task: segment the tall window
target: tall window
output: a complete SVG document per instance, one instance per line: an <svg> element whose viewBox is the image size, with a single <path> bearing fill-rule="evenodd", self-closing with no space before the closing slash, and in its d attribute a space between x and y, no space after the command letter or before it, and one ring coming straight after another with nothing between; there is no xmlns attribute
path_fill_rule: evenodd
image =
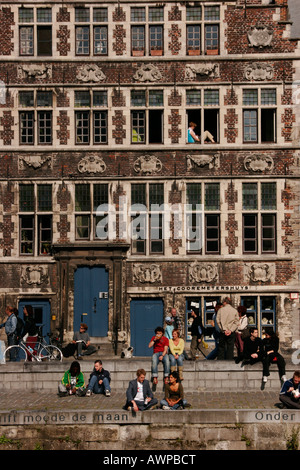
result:
<svg viewBox="0 0 300 470"><path fill-rule="evenodd" d="M243 253L276 253L276 209L277 205L276 198L276 182L262 182L260 183L243 183L242 191L243 201Z"/></svg>
<svg viewBox="0 0 300 470"><path fill-rule="evenodd" d="M132 254L162 254L164 251L164 232L163 228L164 220L163 210L164 198L164 185L161 183L154 184L132 184L131 189L131 226Z"/></svg>
<svg viewBox="0 0 300 470"><path fill-rule="evenodd" d="M52 235L52 185L44 184L21 184L19 187L19 211L20 255L30 255L34 256L51 254Z"/></svg>
<svg viewBox="0 0 300 470"><path fill-rule="evenodd" d="M204 187L202 183L188 183L186 188L187 192L187 209L186 230L187 252L194 252L210 254L220 254L220 192L219 183L204 183Z"/></svg>
<svg viewBox="0 0 300 470"><path fill-rule="evenodd" d="M163 143L163 105L164 103L163 90L142 90L138 89L131 91L131 143L150 144L159 143Z"/></svg>
<svg viewBox="0 0 300 470"><path fill-rule="evenodd" d="M52 104L53 97L51 91L23 91L19 93L19 112L20 140L20 145L34 145L35 143L39 145L52 145L52 112L53 102Z"/></svg>
<svg viewBox="0 0 300 470"><path fill-rule="evenodd" d="M150 55L154 56L159 55L159 56L163 55L164 47L164 31L163 27L164 15L164 8L160 6L153 7L131 7L131 56L141 56ZM147 30L146 26L147 17L149 25Z"/></svg>
<svg viewBox="0 0 300 470"><path fill-rule="evenodd" d="M187 24L186 29L186 47L187 55L199 55L203 54L210 55L217 55L220 53L219 49L220 41L219 36L220 10L220 6L186 6L186 20Z"/></svg>
<svg viewBox="0 0 300 470"><path fill-rule="evenodd" d="M52 56L52 8L25 8L21 7L19 10L19 51L20 55L25 56L37 55L38 56ZM34 39L36 36L36 46Z"/></svg>
<svg viewBox="0 0 300 470"><path fill-rule="evenodd" d="M100 224L105 228L107 226L106 219L108 216L108 184L75 184L75 238L78 240L98 240L104 237L100 238L100 234L104 232L97 231L97 225ZM100 206L102 210L97 211Z"/></svg>
<svg viewBox="0 0 300 470"><path fill-rule="evenodd" d="M75 109L75 128L76 144L80 145L99 144L105 144L108 142L107 103L107 91L95 90L93 91L75 91L74 99Z"/></svg>
<svg viewBox="0 0 300 470"><path fill-rule="evenodd" d="M202 143L206 142L211 143L204 131L208 131L213 137L215 142L219 142L219 103L220 105L219 89L191 89L186 91L186 129L188 129L190 123L192 122L196 124L195 132L200 138Z"/></svg>
<svg viewBox="0 0 300 470"><path fill-rule="evenodd" d="M276 122L277 118L276 107L276 89L243 89L243 139L245 143L260 143L269 142L273 143L276 142Z"/></svg>
<svg viewBox="0 0 300 470"><path fill-rule="evenodd" d="M91 8L75 8L75 47L76 55L99 55L104 56L108 54L108 11L106 7L89 9Z"/></svg>

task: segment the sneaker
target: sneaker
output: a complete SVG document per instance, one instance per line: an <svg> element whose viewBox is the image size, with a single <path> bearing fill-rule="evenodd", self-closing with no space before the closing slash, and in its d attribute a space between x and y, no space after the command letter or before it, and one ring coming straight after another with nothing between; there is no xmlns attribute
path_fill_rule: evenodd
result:
<svg viewBox="0 0 300 470"><path fill-rule="evenodd" d="M261 390L263 391L265 389L266 381L262 380L261 385Z"/></svg>
<svg viewBox="0 0 300 470"><path fill-rule="evenodd" d="M133 411L133 407L130 406L126 409L129 411Z"/></svg>
<svg viewBox="0 0 300 470"><path fill-rule="evenodd" d="M172 408L168 407L170 406L164 405L162 407L163 410L169 410Z"/></svg>
<svg viewBox="0 0 300 470"><path fill-rule="evenodd" d="M86 392L86 396L88 396L88 397L92 395L92 391L91 390L87 390Z"/></svg>
<svg viewBox="0 0 300 470"><path fill-rule="evenodd" d="M111 393L109 390L105 390L105 395L106 397L110 397Z"/></svg>

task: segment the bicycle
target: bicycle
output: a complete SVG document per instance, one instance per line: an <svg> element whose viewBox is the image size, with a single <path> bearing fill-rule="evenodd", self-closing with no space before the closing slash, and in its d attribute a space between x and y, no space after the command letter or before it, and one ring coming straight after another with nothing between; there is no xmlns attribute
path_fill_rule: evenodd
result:
<svg viewBox="0 0 300 470"><path fill-rule="evenodd" d="M33 349L25 343L22 339L18 345L13 345L8 347L4 352L5 361L18 362L25 362L29 360L38 362L49 361L62 361L63 355L60 349L56 346L47 343L42 335L42 324L39 328L38 339Z"/></svg>

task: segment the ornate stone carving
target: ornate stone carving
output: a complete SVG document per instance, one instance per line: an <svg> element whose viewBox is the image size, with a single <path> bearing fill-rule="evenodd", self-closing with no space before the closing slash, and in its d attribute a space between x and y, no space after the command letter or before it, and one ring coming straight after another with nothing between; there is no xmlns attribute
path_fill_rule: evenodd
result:
<svg viewBox="0 0 300 470"><path fill-rule="evenodd" d="M262 282L264 283L269 281L273 279L274 275L274 267L273 263L272 265L265 263L254 263L252 264L245 264L245 274L247 278L251 281L256 282Z"/></svg>
<svg viewBox="0 0 300 470"><path fill-rule="evenodd" d="M77 74L77 78L79 81L86 82L92 82L97 83L101 82L106 79L106 77L99 66L95 64L87 64L80 67L79 68Z"/></svg>
<svg viewBox="0 0 300 470"><path fill-rule="evenodd" d="M189 266L189 278L190 282L203 283L203 282L208 283L219 280L218 279L218 269L216 264L211 264L194 262L194 263Z"/></svg>
<svg viewBox="0 0 300 470"><path fill-rule="evenodd" d="M48 79L52 77L52 66L50 65L36 64L24 64L19 66L18 67L18 74L19 78L26 78L45 79L49 78Z"/></svg>
<svg viewBox="0 0 300 470"><path fill-rule="evenodd" d="M106 169L106 165L104 161L101 157L95 156L86 156L79 162L78 167L78 171L81 173L103 173Z"/></svg>
<svg viewBox="0 0 300 470"><path fill-rule="evenodd" d="M186 156L187 160L187 170L189 170L196 166L201 167L208 165L209 169L218 168L220 165L219 159L219 155L217 154L213 154L215 155L188 155Z"/></svg>
<svg viewBox="0 0 300 470"><path fill-rule="evenodd" d="M22 266L21 281L24 283L31 286L34 285L38 285L47 284L49 276L48 275L48 267L39 265L35 266L31 266Z"/></svg>
<svg viewBox="0 0 300 470"><path fill-rule="evenodd" d="M219 76L219 65L210 63L208 64L190 64L186 65L185 72L185 79L196 79L198 74L199 75L205 77L214 78L218 78Z"/></svg>
<svg viewBox="0 0 300 470"><path fill-rule="evenodd" d="M255 27L251 27L251 28L247 33L250 44L251 47L255 47L262 48L269 46L270 46L271 43L273 38L273 29L268 26L262 24L262 23L258 22Z"/></svg>
<svg viewBox="0 0 300 470"><path fill-rule="evenodd" d="M262 81L266 80L270 80L272 79L274 75L274 71L273 66L265 63L256 62L245 67L244 74L245 78L248 80Z"/></svg>
<svg viewBox="0 0 300 470"><path fill-rule="evenodd" d="M150 283L161 282L162 278L161 268L159 265L155 264L134 264L133 267L133 274L134 280L135 282L144 283Z"/></svg>
<svg viewBox="0 0 300 470"><path fill-rule="evenodd" d="M254 156L249 156L245 158L244 163L244 167L247 171L251 170L255 172L272 171L274 167L274 161L272 157L270 156L261 155L258 155Z"/></svg>
<svg viewBox="0 0 300 470"><path fill-rule="evenodd" d="M154 82L158 81L162 79L162 76L158 68L152 64L143 64L137 71L134 76L134 80L136 80L140 82Z"/></svg>
<svg viewBox="0 0 300 470"><path fill-rule="evenodd" d="M19 156L18 161L19 169L22 170L25 168L25 165L31 167L35 169L41 168L45 163L48 168L52 168L52 156L35 155L29 156L21 155L23 156Z"/></svg>
<svg viewBox="0 0 300 470"><path fill-rule="evenodd" d="M134 163L134 171L137 173L144 175L152 175L161 171L162 167L162 162L156 157L152 155L146 155L144 156L138 157L136 161Z"/></svg>

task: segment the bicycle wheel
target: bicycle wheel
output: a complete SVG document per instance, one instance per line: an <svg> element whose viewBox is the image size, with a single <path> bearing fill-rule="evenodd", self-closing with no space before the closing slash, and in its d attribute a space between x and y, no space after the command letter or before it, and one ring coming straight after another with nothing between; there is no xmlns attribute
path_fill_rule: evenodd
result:
<svg viewBox="0 0 300 470"><path fill-rule="evenodd" d="M62 361L63 355L59 348L56 348L58 347L52 345L48 345L41 348L41 349L38 356L41 361Z"/></svg>
<svg viewBox="0 0 300 470"><path fill-rule="evenodd" d="M20 346L16 345L12 345L7 348L4 353L6 363L7 362L23 362L28 360L26 359L28 359L26 350L24 349Z"/></svg>

